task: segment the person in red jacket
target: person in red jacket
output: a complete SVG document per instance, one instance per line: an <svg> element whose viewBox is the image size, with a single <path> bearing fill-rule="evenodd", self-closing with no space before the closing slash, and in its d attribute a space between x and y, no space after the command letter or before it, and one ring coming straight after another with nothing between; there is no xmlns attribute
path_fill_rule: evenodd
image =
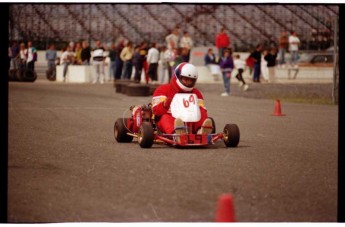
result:
<svg viewBox="0 0 345 227"><path fill-rule="evenodd" d="M153 113L157 120L157 125L158 129L164 133L171 134L183 134L187 133L186 128L192 128L192 133L203 134L211 134L213 127L212 120L208 116L206 108L204 106L204 101L203 97L201 93L195 86L198 77L198 73L195 66L191 64L186 62L181 62L176 68L173 76L169 84L165 84L160 86L155 90L153 95L152 102ZM181 119L173 117L171 113L170 106L172 99L176 93L187 93L196 94L201 114L201 119L197 122L184 123Z"/></svg>
<svg viewBox="0 0 345 227"><path fill-rule="evenodd" d="M220 59L223 55L223 51L230 46L230 39L226 32L225 28L221 28L220 33L217 34L215 42L217 49L218 47L218 53Z"/></svg>

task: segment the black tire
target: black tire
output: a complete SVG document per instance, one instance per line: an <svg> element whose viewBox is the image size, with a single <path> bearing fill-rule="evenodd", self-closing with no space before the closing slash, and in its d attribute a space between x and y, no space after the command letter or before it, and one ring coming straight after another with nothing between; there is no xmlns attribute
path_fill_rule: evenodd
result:
<svg viewBox="0 0 345 227"><path fill-rule="evenodd" d="M23 69L22 76L22 81L27 82L33 82L37 79L37 75L36 72L32 71L34 70L29 69L25 69L24 71Z"/></svg>
<svg viewBox="0 0 345 227"><path fill-rule="evenodd" d="M129 80L117 80L113 83L115 84L115 89L116 93L121 93L126 94L126 89L127 85L131 83L131 81Z"/></svg>
<svg viewBox="0 0 345 227"><path fill-rule="evenodd" d="M46 71L46 76L49 81L56 81L56 69L53 68Z"/></svg>
<svg viewBox="0 0 345 227"><path fill-rule="evenodd" d="M126 124L128 120L128 118L120 118L116 120L114 126L114 137L117 142L122 143L127 143L132 142L133 138L132 136L128 135L127 136L127 132L129 132L126 126Z"/></svg>
<svg viewBox="0 0 345 227"><path fill-rule="evenodd" d="M240 136L240 132L238 126L235 124L226 124L224 128L223 134L224 136L223 140L226 146L229 147L237 147L238 143L239 145Z"/></svg>
<svg viewBox="0 0 345 227"><path fill-rule="evenodd" d="M150 94L150 87L146 85L136 84L130 84L126 86L126 94L129 96L149 96Z"/></svg>
<svg viewBox="0 0 345 227"><path fill-rule="evenodd" d="M149 87L150 87L149 91L149 95L153 95L153 94L156 89L156 88L160 86L160 84L150 84Z"/></svg>
<svg viewBox="0 0 345 227"><path fill-rule="evenodd" d="M154 141L154 133L153 128L151 124L152 123L147 122L143 122L139 129L138 134L138 142L140 146L140 147L144 148L148 148L152 147L152 145Z"/></svg>
<svg viewBox="0 0 345 227"><path fill-rule="evenodd" d="M17 69L15 75L15 80L18 81L23 81L23 76L25 69Z"/></svg>
<svg viewBox="0 0 345 227"><path fill-rule="evenodd" d="M210 119L211 119L213 127L212 134L216 133L216 125L214 119L211 117L207 117Z"/></svg>
<svg viewBox="0 0 345 227"><path fill-rule="evenodd" d="M9 72L8 76L9 74L9 81L17 81L16 75L17 71L17 69L10 69Z"/></svg>

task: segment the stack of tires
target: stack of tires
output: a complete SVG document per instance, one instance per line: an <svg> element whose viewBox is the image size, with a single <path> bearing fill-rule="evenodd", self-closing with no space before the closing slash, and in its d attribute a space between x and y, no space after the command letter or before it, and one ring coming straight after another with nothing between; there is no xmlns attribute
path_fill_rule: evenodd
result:
<svg viewBox="0 0 345 227"><path fill-rule="evenodd" d="M129 96L148 96L152 95L154 91L158 86L159 85L149 85L137 83L133 82L135 81L127 80L116 80L115 83L115 92L125 94Z"/></svg>
<svg viewBox="0 0 345 227"><path fill-rule="evenodd" d="M9 81L13 81L28 82L34 82L37 78L37 73L30 69L10 69L9 72Z"/></svg>

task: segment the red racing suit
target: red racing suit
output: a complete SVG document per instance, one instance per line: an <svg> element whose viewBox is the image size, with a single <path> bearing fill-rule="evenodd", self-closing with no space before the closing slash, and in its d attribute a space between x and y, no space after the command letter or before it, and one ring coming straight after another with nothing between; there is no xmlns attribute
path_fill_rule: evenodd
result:
<svg viewBox="0 0 345 227"><path fill-rule="evenodd" d="M190 91L185 91L179 87L176 80L178 79L174 75L169 84L165 84L160 86L155 90L153 95L152 102L153 113L157 119L157 125L158 129L164 133L170 134L174 134L174 122L175 118L171 115L170 106L171 101L176 93L193 93L197 96L199 104L201 115L201 119L197 122L192 122L187 124L187 126L192 128L192 133L196 133L198 129L202 126L202 124L207 117L208 119L207 111L204 106L204 102L203 97L201 93L198 89L194 88Z"/></svg>

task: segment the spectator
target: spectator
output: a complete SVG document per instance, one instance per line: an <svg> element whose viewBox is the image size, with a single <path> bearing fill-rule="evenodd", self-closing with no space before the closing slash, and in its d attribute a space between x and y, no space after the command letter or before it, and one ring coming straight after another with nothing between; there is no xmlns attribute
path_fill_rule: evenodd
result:
<svg viewBox="0 0 345 227"><path fill-rule="evenodd" d="M298 53L300 42L299 38L297 36L295 31L291 31L291 33L289 37L289 49L291 57L291 64L290 62L291 67L298 68L297 62L298 60Z"/></svg>
<svg viewBox="0 0 345 227"><path fill-rule="evenodd" d="M10 65L10 69L16 69L18 68L19 52L18 42L13 40L12 45L9 49Z"/></svg>
<svg viewBox="0 0 345 227"><path fill-rule="evenodd" d="M114 43L113 45L112 43L111 48L109 52L109 55L108 56L110 61L109 66L109 80L112 81L115 79L115 73L116 63L115 65L116 57L116 47Z"/></svg>
<svg viewBox="0 0 345 227"><path fill-rule="evenodd" d="M72 40L69 44L70 48L70 52L75 52L75 44Z"/></svg>
<svg viewBox="0 0 345 227"><path fill-rule="evenodd" d="M170 63L172 67L172 73L174 72L176 67L181 63L183 62L183 59L181 54L182 52L182 48L176 48L178 49L174 49L173 61L170 62Z"/></svg>
<svg viewBox="0 0 345 227"><path fill-rule="evenodd" d="M99 81L102 85L105 81L105 75L104 71L105 61L105 50L103 46L102 45L100 40L97 40L95 49L93 51L93 56L92 60L93 66L96 72L96 77L93 81L93 84L97 83Z"/></svg>
<svg viewBox="0 0 345 227"><path fill-rule="evenodd" d="M248 67L249 71L249 75L252 75L253 70L254 66L254 59L255 58L251 57L251 55L248 55L248 56L245 61L246 61L246 66ZM251 49L250 48L248 52L251 53L252 53L253 50Z"/></svg>
<svg viewBox="0 0 345 227"><path fill-rule="evenodd" d="M28 41L27 56L27 68L32 70L35 71L35 63L37 60L37 50L36 48L32 46L32 41Z"/></svg>
<svg viewBox="0 0 345 227"><path fill-rule="evenodd" d="M215 64L217 63L217 59L214 53L213 54L213 49L211 48L209 48L206 55L204 57L204 61L205 65L211 64Z"/></svg>
<svg viewBox="0 0 345 227"><path fill-rule="evenodd" d="M56 65L55 64L57 56L57 53L55 49L55 45L53 44L52 44L48 47L50 48L46 51L45 58L47 60L48 64L48 70L50 70L55 69ZM24 47L25 49L25 46Z"/></svg>
<svg viewBox="0 0 345 227"><path fill-rule="evenodd" d="M63 65L63 82L66 82L66 77L69 64L70 65L72 57L71 47L69 44L64 50L63 48L63 52L61 56L60 65Z"/></svg>
<svg viewBox="0 0 345 227"><path fill-rule="evenodd" d="M162 46L160 50L159 65L160 65L159 69L160 69L159 73L160 83L163 84L165 80L166 72L168 68L168 62L169 58L168 53L166 46Z"/></svg>
<svg viewBox="0 0 345 227"><path fill-rule="evenodd" d="M285 67L285 53L286 53L288 49L289 41L286 32L284 32L286 31L282 32L281 37L279 39L279 51L278 55L279 63L278 61L279 66Z"/></svg>
<svg viewBox="0 0 345 227"><path fill-rule="evenodd" d="M124 48L124 44L125 40L123 39L121 39L118 44L116 48L116 52L115 67L115 80L121 79L123 68L123 62L120 56L121 53Z"/></svg>
<svg viewBox="0 0 345 227"><path fill-rule="evenodd" d="M234 56L234 68L237 69L237 73L236 78L239 82L239 86L242 87L243 85L243 89L244 91L248 90L249 86L246 83L242 75L244 71L246 66L246 62L245 61L241 59L239 54L238 54Z"/></svg>
<svg viewBox="0 0 345 227"><path fill-rule="evenodd" d="M134 77L134 81L138 83L140 83L141 77L143 66L142 56L140 54L140 50L141 46L139 45L135 47L135 49L133 57L133 65L135 69Z"/></svg>
<svg viewBox="0 0 345 227"><path fill-rule="evenodd" d="M268 82L275 82L275 68L277 56L277 52L275 48L271 48L269 52L264 56L264 58L267 62L268 72L269 79L268 77Z"/></svg>
<svg viewBox="0 0 345 227"><path fill-rule="evenodd" d="M17 67L21 69L22 69L26 68L27 56L27 50L25 46L25 43L21 43L20 45L19 56L19 61Z"/></svg>
<svg viewBox="0 0 345 227"><path fill-rule="evenodd" d="M123 79L125 79L130 80L131 78L133 63L132 65L132 60L134 52L133 43L130 41L129 41L126 46L121 52L120 57L123 62L124 62L124 66Z"/></svg>
<svg viewBox="0 0 345 227"><path fill-rule="evenodd" d="M258 44L255 49L250 55L251 58L254 63L253 71L253 82L255 82L260 83L261 65L261 58L262 44Z"/></svg>
<svg viewBox="0 0 345 227"><path fill-rule="evenodd" d="M264 57L268 52L267 50L263 50L261 55L260 70L260 80L261 82L263 77L263 81L268 82L269 80L269 74L267 64L267 62Z"/></svg>
<svg viewBox="0 0 345 227"><path fill-rule="evenodd" d="M179 36L179 30L176 26L167 37L166 35L165 41L166 39L166 44L169 52L173 55L175 51L174 50L178 48ZM168 63L168 68L169 82L172 75L173 69L172 70L173 64L171 60L169 65Z"/></svg>
<svg viewBox="0 0 345 227"><path fill-rule="evenodd" d="M187 32L189 31L185 31L180 41L180 46L181 48L185 48L186 50L186 57L185 61L188 62L190 61L190 54L193 47L193 41L189 33Z"/></svg>
<svg viewBox="0 0 345 227"><path fill-rule="evenodd" d="M173 72L172 68L174 64L175 52L176 50L174 49L170 50L172 49L167 49L165 54L167 58L167 65L168 77L168 81L170 81L172 77L173 73Z"/></svg>
<svg viewBox="0 0 345 227"><path fill-rule="evenodd" d="M81 53L82 49L81 44L80 42L77 42L75 47L74 60L73 64L80 65L82 62L81 57Z"/></svg>
<svg viewBox="0 0 345 227"><path fill-rule="evenodd" d="M188 49L186 48L182 48L181 46L180 50L181 48L181 54L182 62L188 62L189 57L188 54Z"/></svg>
<svg viewBox="0 0 345 227"><path fill-rule="evenodd" d="M230 45L230 39L226 32L225 27L221 28L220 33L217 34L215 42L216 46L218 49L218 54L219 58L223 56L224 50L224 49L229 47Z"/></svg>
<svg viewBox="0 0 345 227"><path fill-rule="evenodd" d="M219 61L218 57L216 57L214 53L212 48L209 48L207 53L204 57L204 62L205 64L208 68L214 78L214 80L219 80L218 77L219 74L221 74L220 72L220 68L218 63Z"/></svg>
<svg viewBox="0 0 345 227"><path fill-rule="evenodd" d="M220 67L222 72L224 87L225 91L220 95L222 96L229 96L230 94L230 85L231 73L234 67L234 65L230 50L228 49L224 49L224 51L223 55L220 59Z"/></svg>
<svg viewBox="0 0 345 227"><path fill-rule="evenodd" d="M148 63L146 59L147 58L148 50L148 45L146 41L145 41L141 43L140 48L140 53L139 51L141 58L142 63L142 68L144 71L146 84L148 84L149 80L148 71ZM141 74L140 75L141 77Z"/></svg>
<svg viewBox="0 0 345 227"><path fill-rule="evenodd" d="M157 75L159 56L159 52L157 48L157 44L155 43L153 43L151 48L149 49L147 57L148 66L149 66L148 70L148 74L151 79L153 84L157 83L158 81L158 75Z"/></svg>
<svg viewBox="0 0 345 227"><path fill-rule="evenodd" d="M179 36L179 30L178 28L174 28L171 33L168 36L167 35L165 39L167 44L167 48L171 50L177 48L178 48Z"/></svg>
<svg viewBox="0 0 345 227"><path fill-rule="evenodd" d="M91 55L91 51L89 46L87 42L85 40L83 41L82 42L82 46L81 57L82 65L89 65L90 63Z"/></svg>

